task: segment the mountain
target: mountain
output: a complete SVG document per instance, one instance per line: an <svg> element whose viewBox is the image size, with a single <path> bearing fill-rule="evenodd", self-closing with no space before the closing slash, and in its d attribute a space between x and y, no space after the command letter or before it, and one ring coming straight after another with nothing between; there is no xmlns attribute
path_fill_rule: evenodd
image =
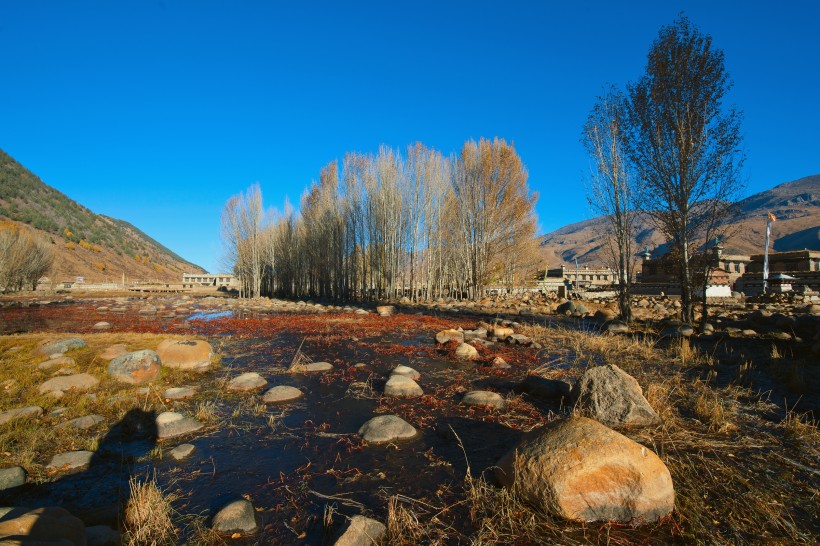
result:
<svg viewBox="0 0 820 546"><path fill-rule="evenodd" d="M767 213L771 212L777 219L772 228L772 248L777 251L801 250L805 249L820 250L820 175L814 175L784 183L739 201L739 216L732 222L730 231L734 234L725 242L725 254L759 254L763 252ZM549 267L557 267L563 263L570 264L576 257L579 264L593 265L606 265L605 234L606 224L603 217L598 217L568 225L541 237L541 248ZM653 226L645 215L641 215L637 221L636 252L648 247L656 255L664 253L665 239Z"/></svg>
<svg viewBox="0 0 820 546"><path fill-rule="evenodd" d="M43 182L0 149L0 220L12 221L39 238L48 242L55 254L55 262L51 277L53 281L72 280L78 276L85 277L86 282L120 281L123 274L130 280L180 282L183 272L202 273L202 268L183 259L129 223L118 219L94 213Z"/></svg>

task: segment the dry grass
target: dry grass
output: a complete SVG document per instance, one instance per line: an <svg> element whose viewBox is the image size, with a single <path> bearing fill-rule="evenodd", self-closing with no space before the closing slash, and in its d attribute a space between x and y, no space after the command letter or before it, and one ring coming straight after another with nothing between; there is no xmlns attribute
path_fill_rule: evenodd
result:
<svg viewBox="0 0 820 546"><path fill-rule="evenodd" d="M728 418L728 413L723 400L719 396L716 392L703 385L699 385L695 387L697 394L694 401L693 408L695 415L700 421L708 426L710 430L715 431L723 430L730 425Z"/></svg>
<svg viewBox="0 0 820 546"><path fill-rule="evenodd" d="M164 493L157 485L154 477L142 481L133 476L129 479L130 497L125 508L123 525L125 530L124 539L124 544L128 546L160 546L176 543L177 531L173 523L174 512L171 506L173 497Z"/></svg>

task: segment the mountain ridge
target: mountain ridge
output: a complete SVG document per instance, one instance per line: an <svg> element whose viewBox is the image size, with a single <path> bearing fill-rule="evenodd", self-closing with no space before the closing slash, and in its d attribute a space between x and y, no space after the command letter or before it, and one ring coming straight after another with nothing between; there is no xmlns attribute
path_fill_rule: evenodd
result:
<svg viewBox="0 0 820 546"><path fill-rule="evenodd" d="M738 201L739 215L731 224L734 235L724 242L726 254L758 254L763 252L767 212L771 212L777 219L772 228L772 248L777 251L802 250L820 250L820 174L814 174L795 180L781 183L771 188L752 195ZM570 224L541 236L540 243L542 254L550 268L571 263L577 258L579 265L607 265L604 231L607 223L602 215ZM646 247L656 256L664 252L666 240L644 213L638 217L635 241L636 254Z"/></svg>

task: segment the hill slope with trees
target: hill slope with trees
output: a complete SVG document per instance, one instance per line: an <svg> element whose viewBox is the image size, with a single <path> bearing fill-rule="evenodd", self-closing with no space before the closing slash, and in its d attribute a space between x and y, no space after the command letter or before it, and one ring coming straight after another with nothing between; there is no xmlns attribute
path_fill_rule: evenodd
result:
<svg viewBox="0 0 820 546"><path fill-rule="evenodd" d="M129 281L152 281L179 282L183 272L204 272L202 268L185 260L127 222L95 213L46 184L2 150L0 150L0 220L11 221L25 232L50 246L55 258L49 277L55 281L69 280L81 275L88 282L121 281L123 273Z"/></svg>

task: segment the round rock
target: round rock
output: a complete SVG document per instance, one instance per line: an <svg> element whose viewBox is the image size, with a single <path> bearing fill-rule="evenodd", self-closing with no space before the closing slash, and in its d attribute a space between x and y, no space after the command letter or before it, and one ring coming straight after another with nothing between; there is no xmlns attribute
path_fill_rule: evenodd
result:
<svg viewBox="0 0 820 546"><path fill-rule="evenodd" d="M228 385L228 390L239 392L245 392L255 390L264 387L268 382L256 372L247 372L236 377L231 380Z"/></svg>
<svg viewBox="0 0 820 546"><path fill-rule="evenodd" d="M386 396L399 397L414 397L423 395L423 391L419 385L411 378L403 375L392 375L385 384L384 393Z"/></svg>
<svg viewBox="0 0 820 546"><path fill-rule="evenodd" d="M121 382L129 384L140 384L148 382L158 377L161 370L161 363L158 354L151 350L142 350L133 352L114 358L109 362L108 371L109 375Z"/></svg>
<svg viewBox="0 0 820 546"><path fill-rule="evenodd" d="M458 360L466 361L470 360L474 360L478 358L478 352L476 348L466 343L462 343L457 346L455 351L455 355Z"/></svg>
<svg viewBox="0 0 820 546"><path fill-rule="evenodd" d="M212 526L214 530L227 533L240 532L254 532L258 527L254 508L251 502L241 499L230 503L221 509L214 517Z"/></svg>
<svg viewBox="0 0 820 546"><path fill-rule="evenodd" d="M504 398L500 394L489 391L472 391L465 394L462 401L463 404L471 406L489 406L498 409L503 409L505 402Z"/></svg>
<svg viewBox="0 0 820 546"><path fill-rule="evenodd" d="M674 487L669 470L656 454L649 449L591 419L577 417L554 422L524 436L520 443L497 463L495 474L501 485L515 488L524 499L559 517L576 521L610 521L634 524L654 522L669 514L674 509Z"/></svg>
<svg viewBox="0 0 820 546"><path fill-rule="evenodd" d="M410 367L402 365L400 365L391 370L391 375L402 375L414 380L415 381L420 379L421 375L418 371Z"/></svg>
<svg viewBox="0 0 820 546"><path fill-rule="evenodd" d="M369 420L360 427L358 434L366 441L370 443L378 444L391 442L396 440L411 439L417 435L416 429L411 425L396 415L380 415Z"/></svg>
<svg viewBox="0 0 820 546"><path fill-rule="evenodd" d="M25 485L27 476L25 471L22 467L16 466L15 467L0 469L0 491L1 491Z"/></svg>
<svg viewBox="0 0 820 546"><path fill-rule="evenodd" d="M303 393L297 388L290 386L281 385L272 388L265 392L262 399L263 403L279 403L288 402L299 398L303 396Z"/></svg>
<svg viewBox="0 0 820 546"><path fill-rule="evenodd" d="M333 546L377 546L384 543L386 538L387 530L385 525L378 521L361 515L357 515L352 517L344 531L333 544Z"/></svg>
<svg viewBox="0 0 820 546"><path fill-rule="evenodd" d="M164 340L157 346L157 352L163 365L168 367L186 370L203 371L207 371L210 366L212 354L212 348L210 344L204 341L198 340Z"/></svg>
<svg viewBox="0 0 820 546"><path fill-rule="evenodd" d="M157 435L158 439L165 439L184 435L198 430L202 428L203 424L195 420L176 412L163 412L156 417Z"/></svg>

